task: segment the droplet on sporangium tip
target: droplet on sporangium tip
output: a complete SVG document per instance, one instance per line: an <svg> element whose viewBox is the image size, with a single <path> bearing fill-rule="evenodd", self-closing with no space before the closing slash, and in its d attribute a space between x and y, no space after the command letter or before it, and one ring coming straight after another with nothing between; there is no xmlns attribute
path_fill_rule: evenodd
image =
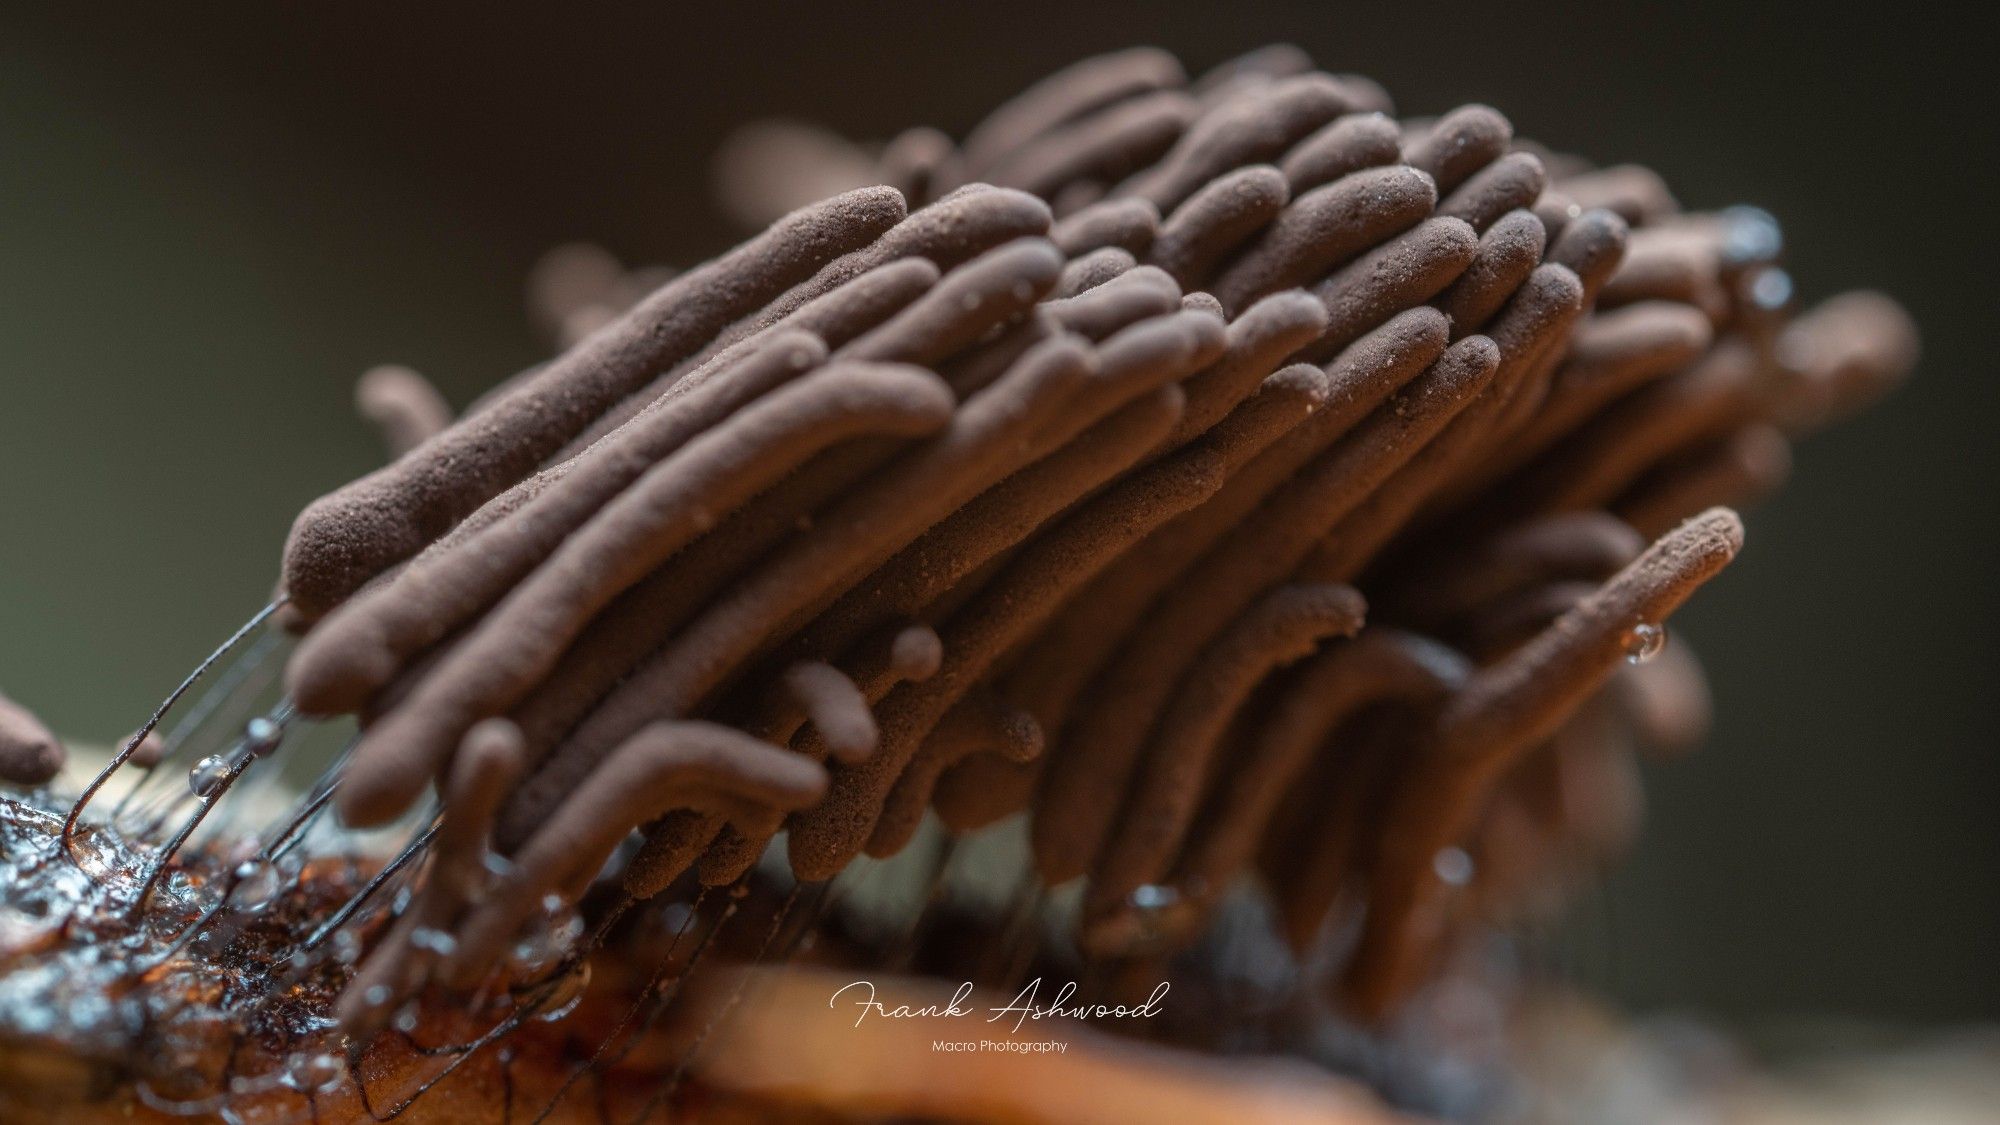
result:
<svg viewBox="0 0 2000 1125"><path fill-rule="evenodd" d="M1659 655L1666 643L1666 633L1663 627L1649 622L1639 622L1628 631L1625 641L1625 656L1627 663L1634 665L1644 664Z"/></svg>
<svg viewBox="0 0 2000 1125"><path fill-rule="evenodd" d="M230 772L230 763L222 756L212 755L196 763L189 771L189 788L196 797L207 799L216 793Z"/></svg>

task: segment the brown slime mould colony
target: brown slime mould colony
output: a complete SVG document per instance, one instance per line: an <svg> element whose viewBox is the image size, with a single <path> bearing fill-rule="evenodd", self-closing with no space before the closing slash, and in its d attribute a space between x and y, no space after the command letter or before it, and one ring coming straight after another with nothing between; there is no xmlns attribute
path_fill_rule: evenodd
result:
<svg viewBox="0 0 2000 1125"><path fill-rule="evenodd" d="M278 768L298 733L358 715L352 744L222 883L310 880L288 849L320 828L408 830L402 851L294 910L299 949L366 937L312 1001L341 1047L301 1057L346 1065L415 1004L486 988L555 917L572 967L621 920L668 901L694 916L773 878L790 891L750 902L775 934L855 862L997 831L1019 833L1018 886L994 927L1061 902L1058 942L1107 997L1160 973L1252 887L1300 970L1292 988L1365 1028L1390 1021L1479 934L1620 848L1633 830L1633 755L1682 750L1706 727L1703 673L1666 621L1744 545L1737 512L1783 482L1792 441L1887 392L1915 363L1915 330L1895 303L1866 292L1798 308L1774 218L1752 207L1690 213L1647 168L1595 166L1526 141L1491 107L1400 119L1380 86L1273 47L1191 80L1168 54L1143 48L1082 61L1007 101L961 139L917 127L876 148L768 128L746 132L722 163L733 209L769 226L739 247L677 275L626 273L572 247L536 277L537 317L567 347L456 416L416 372L378 367L357 390L395 460L310 504L292 527L275 602L210 661L224 672L195 708L264 693L269 705L201 760L164 707L123 747L56 834L68 856L89 852L101 790L120 767L193 769L141 833L156 856L122 893L133 911L204 912L176 853L243 777ZM39 786L61 768L61 747L26 711L0 697L0 782ZM639 989L658 999L692 962Z"/></svg>

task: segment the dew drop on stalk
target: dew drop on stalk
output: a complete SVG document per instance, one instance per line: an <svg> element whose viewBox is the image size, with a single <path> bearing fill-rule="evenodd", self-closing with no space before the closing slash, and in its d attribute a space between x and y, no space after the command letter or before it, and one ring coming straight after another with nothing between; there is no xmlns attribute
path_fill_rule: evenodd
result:
<svg viewBox="0 0 2000 1125"><path fill-rule="evenodd" d="M579 1005L591 979L591 965L586 961L556 981L539 1006L534 1018L546 1022L555 1022L567 1016Z"/></svg>
<svg viewBox="0 0 2000 1125"><path fill-rule="evenodd" d="M333 934L330 941L331 957L342 965L351 966L359 962L363 949L362 940L357 932L351 928L342 928Z"/></svg>
<svg viewBox="0 0 2000 1125"><path fill-rule="evenodd" d="M1772 268L1759 272L1750 285L1750 297L1758 307L1768 310L1781 309L1790 302L1794 289L1790 276L1785 270Z"/></svg>
<svg viewBox="0 0 2000 1125"><path fill-rule="evenodd" d="M254 757L262 757L276 748L282 740L283 728L277 723L266 717L259 716L250 720L245 727L244 746L247 753Z"/></svg>
<svg viewBox="0 0 2000 1125"><path fill-rule="evenodd" d="M1783 248L1782 230L1776 218L1762 208L1746 205L1736 205L1722 211L1723 224L1722 255L1726 264L1739 265L1754 261L1767 261L1776 257Z"/></svg>
<svg viewBox="0 0 2000 1125"><path fill-rule="evenodd" d="M1639 622L1628 631L1625 642L1625 657L1628 664L1637 665L1649 662L1663 650L1666 642L1666 631L1660 626L1650 622Z"/></svg>
<svg viewBox="0 0 2000 1125"><path fill-rule="evenodd" d="M488 851L481 857L481 866L491 880L502 881L513 878L519 867L508 858L496 852Z"/></svg>
<svg viewBox="0 0 2000 1125"><path fill-rule="evenodd" d="M282 1078L283 1084L292 1089L308 1093L328 1091L340 1081L345 1068L339 1057L325 1053L299 1052L288 1058Z"/></svg>
<svg viewBox="0 0 2000 1125"><path fill-rule="evenodd" d="M451 957L458 949L458 942L452 935L443 930L432 927L419 927L411 933L410 941L412 947L441 959Z"/></svg>
<svg viewBox="0 0 2000 1125"><path fill-rule="evenodd" d="M550 894L543 897L540 913L515 943L510 953L510 965L515 971L532 976L551 968L567 954L583 931L582 918L558 895Z"/></svg>
<svg viewBox="0 0 2000 1125"><path fill-rule="evenodd" d="M1439 880L1449 886L1461 887L1470 883L1474 874L1474 864L1468 853L1461 848L1453 846L1441 849L1433 857L1432 868Z"/></svg>
<svg viewBox="0 0 2000 1125"><path fill-rule="evenodd" d="M232 908L252 913L262 911L278 897L283 885L282 877L276 865L268 861L254 858L245 861L235 869L235 884L228 897Z"/></svg>
<svg viewBox="0 0 2000 1125"><path fill-rule="evenodd" d="M211 755L198 762L189 770L189 789L197 798L208 799L215 795L230 772L230 764L226 758L218 755Z"/></svg>
<svg viewBox="0 0 2000 1125"><path fill-rule="evenodd" d="M1180 888L1170 884L1146 884L1134 889L1127 895L1127 902L1136 913L1140 940L1146 943L1156 942L1171 932L1185 916L1185 900Z"/></svg>

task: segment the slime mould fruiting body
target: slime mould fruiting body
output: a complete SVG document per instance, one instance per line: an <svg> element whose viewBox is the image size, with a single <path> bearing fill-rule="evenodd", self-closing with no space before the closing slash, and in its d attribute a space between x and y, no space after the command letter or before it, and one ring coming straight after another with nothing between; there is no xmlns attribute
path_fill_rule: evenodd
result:
<svg viewBox="0 0 2000 1125"><path fill-rule="evenodd" d="M358 714L361 732L304 806L361 828L416 818L357 965L318 1006L351 1045L373 1042L412 1001L479 990L538 919L582 901L595 934L650 902L715 903L706 889L796 882L775 922L858 859L1008 823L1026 839L1019 902L1073 895L1056 942L1114 993L1202 939L1237 887L1256 886L1302 973L1293 987L1363 1023L1391 1017L1482 927L1502 922L1631 833L1633 752L1686 746L1706 722L1701 671L1682 645L1660 652L1666 618L1740 549L1739 507L1781 483L1794 437L1869 403L1913 366L1915 332L1893 302L1865 292L1797 311L1775 220L1754 208L1685 213L1650 170L1592 166L1525 141L1490 107L1398 120L1381 88L1274 47L1190 81L1170 55L1141 49L1084 61L1023 92L958 141L919 127L873 150L792 128L751 133L726 164L760 177L731 201L771 225L742 246L652 288L573 250L538 287L566 350L499 387L455 420L414 372L371 371L359 396L398 458L309 506L294 524L269 625L296 636L269 732L214 760L220 793L309 721ZM61 758L32 718L0 699L0 774L38 784ZM113 763L162 754L154 719Z"/></svg>

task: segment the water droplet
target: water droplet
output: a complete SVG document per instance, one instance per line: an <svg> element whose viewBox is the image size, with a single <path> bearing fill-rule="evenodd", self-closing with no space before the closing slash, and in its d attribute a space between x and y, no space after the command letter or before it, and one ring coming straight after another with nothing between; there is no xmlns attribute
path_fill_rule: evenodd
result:
<svg viewBox="0 0 2000 1125"><path fill-rule="evenodd" d="M561 957L541 935L528 935L516 941L509 951L508 964L513 971L524 976L534 976L553 966Z"/></svg>
<svg viewBox="0 0 2000 1125"><path fill-rule="evenodd" d="M580 1003L591 978L591 969L588 962L583 962L574 971L558 979L541 1003L535 1018L545 1022L554 1022L570 1014Z"/></svg>
<svg viewBox="0 0 2000 1125"><path fill-rule="evenodd" d="M961 300L962 306L967 312L975 311L980 307L981 299L978 294L967 293Z"/></svg>
<svg viewBox="0 0 2000 1125"><path fill-rule="evenodd" d="M583 931L583 921L560 895L550 894L543 897L541 915L531 921L510 951L510 967L522 975L535 976L553 967L567 955Z"/></svg>
<svg viewBox="0 0 2000 1125"><path fill-rule="evenodd" d="M1110 939L1118 945L1156 946L1163 939L1179 934L1193 918L1192 904L1181 887L1173 884L1145 884L1131 891L1126 900L1132 911L1130 915L1112 925L1108 931L1119 935Z"/></svg>
<svg viewBox="0 0 2000 1125"><path fill-rule="evenodd" d="M308 1093L327 1092L338 1084L344 1073L344 1064L338 1056L325 1053L300 1052L291 1056L287 1062L282 1079L285 1085L295 1090Z"/></svg>
<svg viewBox="0 0 2000 1125"><path fill-rule="evenodd" d="M1666 643L1666 632L1661 626L1648 622L1640 622L1632 627L1625 639L1625 657L1628 664L1636 665L1648 662L1660 654Z"/></svg>
<svg viewBox="0 0 2000 1125"><path fill-rule="evenodd" d="M1024 303L1033 299L1034 290L1031 284L1024 280L1015 282L1011 289L1014 299Z"/></svg>
<svg viewBox="0 0 2000 1125"><path fill-rule="evenodd" d="M1794 289L1792 280L1786 271L1774 268L1760 271L1750 285L1749 294L1753 303L1764 310L1776 310L1784 308L1791 300Z"/></svg>
<svg viewBox="0 0 2000 1125"><path fill-rule="evenodd" d="M421 1015L418 1003L413 1000L403 1005L396 1013L393 1020L393 1025L396 1030L405 1034L410 1034L415 1032L421 1021Z"/></svg>
<svg viewBox="0 0 2000 1125"><path fill-rule="evenodd" d="M416 949L430 954L441 959L450 957L456 952L458 945L456 938L443 930L431 927L419 927L412 932L410 939L411 945Z"/></svg>
<svg viewBox="0 0 2000 1125"><path fill-rule="evenodd" d="M670 942L692 925L695 915L689 903L668 903L650 914L646 923L648 931L659 941Z"/></svg>
<svg viewBox="0 0 2000 1125"><path fill-rule="evenodd" d="M371 1007L378 1008L388 1003L392 994L391 990L386 984L376 984L368 987L363 994L364 1002Z"/></svg>
<svg viewBox="0 0 2000 1125"><path fill-rule="evenodd" d="M1725 209L1721 214L1723 226L1722 255L1727 265L1740 265L1752 262L1774 260L1783 249L1782 229L1775 217L1763 209L1746 205L1737 205Z"/></svg>
<svg viewBox="0 0 2000 1125"><path fill-rule="evenodd" d="M233 908L253 913L262 911L278 897L283 885L279 871L272 863L259 859L249 859L235 869L235 884L230 893L229 903Z"/></svg>
<svg viewBox="0 0 2000 1125"><path fill-rule="evenodd" d="M192 793L199 798L208 799L218 791L231 771L230 763L222 756L216 755L204 758L192 767L189 774L189 786Z"/></svg>
<svg viewBox="0 0 2000 1125"><path fill-rule="evenodd" d="M253 757L262 757L276 748L283 739L283 728L277 723L266 717L259 716L250 720L246 725L244 739L244 746L246 753Z"/></svg>
<svg viewBox="0 0 2000 1125"><path fill-rule="evenodd" d="M363 949L363 943L359 934L351 928L341 928L331 936L329 947L332 958L343 965L351 966L359 962Z"/></svg>
<svg viewBox="0 0 2000 1125"><path fill-rule="evenodd" d="M1433 856L1432 870L1440 880L1449 886L1461 887L1471 883L1475 869L1472 859L1463 849L1454 846L1441 849Z"/></svg>

